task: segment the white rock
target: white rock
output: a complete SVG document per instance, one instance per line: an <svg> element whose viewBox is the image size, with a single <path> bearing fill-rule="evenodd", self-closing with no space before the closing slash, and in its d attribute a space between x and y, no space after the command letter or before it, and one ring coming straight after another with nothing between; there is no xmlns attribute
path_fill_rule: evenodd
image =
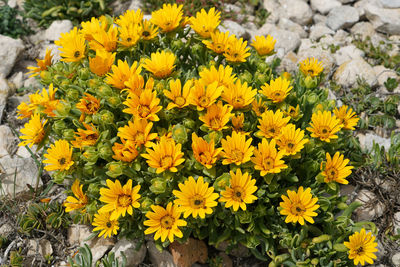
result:
<svg viewBox="0 0 400 267"><path fill-rule="evenodd" d="M67 234L69 244L72 246L81 246L85 243L87 243L90 247L92 240L86 241L85 241L92 233L92 232L89 226L85 225L73 224L75 225L71 225L68 229L68 236Z"/></svg>
<svg viewBox="0 0 400 267"><path fill-rule="evenodd" d="M14 233L15 230L14 229L9 223L7 223L3 224L0 228L0 236L3 236L1 237L6 238L13 233Z"/></svg>
<svg viewBox="0 0 400 267"><path fill-rule="evenodd" d="M7 3L7 5L11 7L11 8L15 8L17 5L17 0L8 0Z"/></svg>
<svg viewBox="0 0 400 267"><path fill-rule="evenodd" d="M349 87L357 85L357 80L360 78L365 80L369 86L375 86L377 82L374 70L370 65L361 58L357 58L349 61L345 62L339 66L334 75L333 78L336 83L344 87Z"/></svg>
<svg viewBox="0 0 400 267"><path fill-rule="evenodd" d="M363 40L367 39L365 38L367 37L371 37L375 35L376 35L376 33L372 23L368 22L357 22L350 30L350 32L354 35L358 36Z"/></svg>
<svg viewBox="0 0 400 267"><path fill-rule="evenodd" d="M349 6L340 6L332 9L330 11L327 18L326 25L333 30L344 29L349 27L356 23L359 19L359 15L357 10L353 7Z"/></svg>
<svg viewBox="0 0 400 267"><path fill-rule="evenodd" d="M394 266L400 266L400 252L398 252L394 254L391 259Z"/></svg>
<svg viewBox="0 0 400 267"><path fill-rule="evenodd" d="M333 37L335 44L341 46L345 45L349 43L351 44L353 40L353 38L349 37L349 33L341 29L339 29L339 31L338 29Z"/></svg>
<svg viewBox="0 0 400 267"><path fill-rule="evenodd" d="M341 4L339 1L335 0L311 0L311 8L321 13L322 14L326 14L332 9L336 7L341 6Z"/></svg>
<svg viewBox="0 0 400 267"><path fill-rule="evenodd" d="M283 17L279 19L278 27L285 30L298 33L301 38L305 38L307 37L307 33L306 32L301 25L298 24L286 18L283 18Z"/></svg>
<svg viewBox="0 0 400 267"><path fill-rule="evenodd" d="M377 7L371 4L367 4L365 8L365 13L368 20L372 23L374 27L377 31L389 34L400 35L400 8L396 9L385 9Z"/></svg>
<svg viewBox="0 0 400 267"><path fill-rule="evenodd" d="M281 14L295 22L301 25L307 25L311 23L313 14L311 9L309 5L305 2L300 0L280 0L281 8Z"/></svg>
<svg viewBox="0 0 400 267"><path fill-rule="evenodd" d="M325 24L327 19L327 17L322 15L318 13L316 13L313 17L314 26L316 24L322 23Z"/></svg>
<svg viewBox="0 0 400 267"><path fill-rule="evenodd" d="M20 54L24 49L24 46L22 40L18 39L14 39L7 36L0 35L0 77L6 77L11 71L17 59Z"/></svg>
<svg viewBox="0 0 400 267"><path fill-rule="evenodd" d="M281 16L280 15L281 9L280 11L280 6L276 0L264 0L264 7L268 12L270 14L267 18L266 23L269 23L274 24L278 21Z"/></svg>
<svg viewBox="0 0 400 267"><path fill-rule="evenodd" d="M232 4L227 3L229 4L224 4L224 6L223 7L225 12L230 13L228 12L233 12L237 14L240 14L241 12L241 8L239 6Z"/></svg>
<svg viewBox="0 0 400 267"><path fill-rule="evenodd" d="M13 85L16 88L14 89L18 89L22 87L23 85L24 79L24 75L22 71L19 72L16 73L15 72L9 80Z"/></svg>
<svg viewBox="0 0 400 267"><path fill-rule="evenodd" d="M114 252L116 258L121 258L122 256L122 252L124 253L127 259L127 266L137 266L142 263L146 255L146 251L147 251L146 247L144 243L142 243L140 249L138 250L135 248L138 246L138 242L134 240L127 240L125 237L117 242L111 252Z"/></svg>
<svg viewBox="0 0 400 267"><path fill-rule="evenodd" d="M365 53L361 50L356 47L357 46L351 45L347 45L349 46L340 47L333 55L335 59L337 65L339 65L339 66L348 61L353 60L351 59L361 58L363 57Z"/></svg>
<svg viewBox="0 0 400 267"><path fill-rule="evenodd" d="M40 83L39 82L36 77L31 77L27 79L24 82L24 87L29 88L31 88L36 89L41 87Z"/></svg>
<svg viewBox="0 0 400 267"><path fill-rule="evenodd" d="M372 221L373 219L382 215L384 210L384 205L380 202L377 199L376 195L373 193L367 190L363 189L358 194L355 200L363 204L364 205L360 207L355 210L355 213L356 221Z"/></svg>
<svg viewBox="0 0 400 267"><path fill-rule="evenodd" d="M172 257L171 253L164 249L161 253L158 249L153 241L148 241L146 244L149 254L150 261L151 261L154 266L165 267L176 267L176 266L173 261L173 257Z"/></svg>
<svg viewBox="0 0 400 267"><path fill-rule="evenodd" d="M394 227L394 233L395 235L399 234L400 226L400 212L396 212L394 215L394 216L393 220L394 219L393 223Z"/></svg>
<svg viewBox="0 0 400 267"><path fill-rule="evenodd" d="M106 239L102 237L100 238L97 237L92 240L90 248L92 253L93 259L93 267L98 266L96 263L98 261L115 245L115 243L114 239L110 238L106 238Z"/></svg>
<svg viewBox="0 0 400 267"><path fill-rule="evenodd" d="M339 0L342 4L346 4L354 2L356 0Z"/></svg>
<svg viewBox="0 0 400 267"><path fill-rule="evenodd" d="M292 52L288 52L282 59L280 64L277 69L278 72L281 72L286 71L291 73L295 73L297 71L298 67L297 62L298 62L298 58L296 54L295 53L291 51Z"/></svg>
<svg viewBox="0 0 400 267"><path fill-rule="evenodd" d="M365 134L357 134L357 136L359 140L361 148L364 150L370 151L372 148L374 143L376 143L384 147L387 152L390 147L390 138L384 138L375 134L371 133L367 133Z"/></svg>
<svg viewBox="0 0 400 267"><path fill-rule="evenodd" d="M141 9L142 7L142 1L138 0L132 0L130 4L128 9L130 10L134 10Z"/></svg>
<svg viewBox="0 0 400 267"><path fill-rule="evenodd" d="M327 35L332 35L336 32L333 31L324 24L318 23L320 24L317 24L312 26L311 25L309 38L316 41L320 39L322 36Z"/></svg>
<svg viewBox="0 0 400 267"><path fill-rule="evenodd" d="M384 83L388 80L386 79L391 78L398 79L399 78L394 70L383 67L385 66L379 65L373 67L374 70L378 80L378 84L381 86L384 86Z"/></svg>
<svg viewBox="0 0 400 267"><path fill-rule="evenodd" d="M235 34L237 38L240 38L245 36L246 34L246 29L242 26L236 22L231 20L226 20L217 28L221 31L224 32L229 31L230 34Z"/></svg>
<svg viewBox="0 0 400 267"><path fill-rule="evenodd" d="M7 99L10 93L10 89L8 85L7 80L0 76L0 122L2 118L4 110L6 105ZM0 50L1 52L1 48Z"/></svg>
<svg viewBox="0 0 400 267"><path fill-rule="evenodd" d="M274 37L277 41L275 45L276 49L283 48L285 53L290 52L288 51L293 51L299 47L300 43L300 37L298 33L288 31L279 29L273 29L270 33L270 35Z"/></svg>
<svg viewBox="0 0 400 267"><path fill-rule="evenodd" d="M27 254L29 256L33 256L37 254L38 253L44 257L52 254L53 252L52 246L50 241L45 239L42 239L38 240L29 240L29 246Z"/></svg>
<svg viewBox="0 0 400 267"><path fill-rule="evenodd" d="M0 125L0 157L9 156L12 152L12 148L16 145L17 141L12 132L10 128L6 125Z"/></svg>
<svg viewBox="0 0 400 267"><path fill-rule="evenodd" d="M17 151L15 155L22 158L31 158L31 154L29 152L26 148L27 147L21 146L19 146ZM33 151L37 150L36 149L36 145L35 145L30 149Z"/></svg>
<svg viewBox="0 0 400 267"><path fill-rule="evenodd" d="M65 33L70 31L73 27L73 25L71 21L69 20L55 20L57 21L53 21L49 27L45 32L44 36L45 40L52 41L58 40L61 36L61 33Z"/></svg>
<svg viewBox="0 0 400 267"><path fill-rule="evenodd" d="M383 7L386 8L400 8L400 0L380 0L380 3L381 1Z"/></svg>

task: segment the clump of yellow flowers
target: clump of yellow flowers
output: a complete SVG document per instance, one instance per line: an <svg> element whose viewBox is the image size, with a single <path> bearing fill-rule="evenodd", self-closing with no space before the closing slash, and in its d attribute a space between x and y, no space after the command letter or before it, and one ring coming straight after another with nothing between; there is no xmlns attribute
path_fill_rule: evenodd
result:
<svg viewBox="0 0 400 267"><path fill-rule="evenodd" d="M322 81L323 63L312 57L300 63L298 74L276 73L277 59L268 64L265 59L273 54L276 41L272 36L257 36L249 42L230 33L219 31L220 13L214 9L202 10L192 17L184 17L181 5L164 4L162 8L153 12L150 20L144 20L142 10L130 10L115 19L108 16L94 18L65 34L57 41L62 59L53 63L51 51L47 51L45 59L38 61L38 67L29 67L33 76L39 76L45 88L31 95L28 103L21 103L18 108L19 118L28 120L21 132L22 144L44 150L44 169L50 172L55 182L73 185L64 206L76 219L89 218L99 236L133 236L140 238L152 233L159 244L166 246L177 239L184 240L191 236L206 240L211 246L227 240L233 244L242 243L260 258L278 265L283 264L291 265L301 262L308 266L327 266L334 261L337 266L349 266L351 258L356 263L371 262L375 251L371 234L352 222L350 216L357 204L346 205L346 197L339 195L339 184L346 184L352 172L350 147L359 117L347 106L336 107L335 102L327 99L327 90L319 87ZM350 235L358 229L362 239Z"/></svg>

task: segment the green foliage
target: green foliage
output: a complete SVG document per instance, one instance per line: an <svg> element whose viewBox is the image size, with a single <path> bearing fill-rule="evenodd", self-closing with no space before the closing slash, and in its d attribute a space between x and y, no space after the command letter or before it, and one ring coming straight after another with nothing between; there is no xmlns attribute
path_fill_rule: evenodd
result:
<svg viewBox="0 0 400 267"><path fill-rule="evenodd" d="M10 267L22 267L23 265L23 256L21 254L21 249L17 250L19 251L11 251L10 254Z"/></svg>
<svg viewBox="0 0 400 267"><path fill-rule="evenodd" d="M400 171L400 133L396 134L392 131L391 139L391 143L390 148L386 151L384 147L378 144L374 144L370 155L367 160L366 165L378 169L383 173L394 170L396 171Z"/></svg>
<svg viewBox="0 0 400 267"><path fill-rule="evenodd" d="M72 258L68 256L68 262L71 267L91 267L92 265L93 258L92 257L92 253L90 247L86 244L84 244L84 246L79 248L79 252ZM124 253L122 253L122 261L119 261L119 259L115 257L114 253L110 252L105 256L101 259L101 266L106 267L125 267L126 265L126 257Z"/></svg>
<svg viewBox="0 0 400 267"><path fill-rule="evenodd" d="M20 18L21 14L16 8L12 8L7 4L8 0L1 0L4 4L0 8L0 34L9 36L13 38L17 38L23 35L26 35L32 33L31 29L27 25L25 18Z"/></svg>
<svg viewBox="0 0 400 267"><path fill-rule="evenodd" d="M384 82L385 87L389 92L393 92L393 91L399 84L399 82L394 78L389 77L386 82Z"/></svg>
<svg viewBox="0 0 400 267"><path fill-rule="evenodd" d="M49 26L53 21L67 19L72 21L76 26L82 21L87 20L94 16L99 16L107 13L110 11L107 6L110 0L87 0L83 1L73 0L45 0L41 1L31 0L26 0L24 3L24 8L26 13L26 17L31 18L38 22L40 26Z"/></svg>

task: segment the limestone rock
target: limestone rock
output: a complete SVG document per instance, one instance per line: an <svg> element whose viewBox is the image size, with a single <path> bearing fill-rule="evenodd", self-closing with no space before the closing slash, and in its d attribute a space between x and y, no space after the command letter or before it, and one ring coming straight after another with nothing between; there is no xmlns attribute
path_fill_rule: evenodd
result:
<svg viewBox="0 0 400 267"><path fill-rule="evenodd" d="M367 37L371 37L375 35L376 35L376 33L372 23L368 22L357 22L350 30L350 32L354 35L358 36L363 40L367 39L365 38Z"/></svg>
<svg viewBox="0 0 400 267"><path fill-rule="evenodd" d="M81 246L86 242L89 246L91 245L91 241L85 241L92 233L92 232L89 226L85 225L73 224L75 225L71 225L68 229L68 236L67 234L68 241L71 246Z"/></svg>
<svg viewBox="0 0 400 267"><path fill-rule="evenodd" d="M349 27L356 23L359 19L359 15L357 10L353 7L349 6L340 6L332 9L330 11L327 18L326 25L333 30L344 29Z"/></svg>
<svg viewBox="0 0 400 267"><path fill-rule="evenodd" d="M147 251L145 244L141 244L140 249L138 250L136 249L138 245L138 242L134 240L128 240L125 238L123 238L116 243L114 247L114 248L110 251L115 253L115 257L118 258L122 257L122 252L124 253L127 259L127 263L126 261L127 266L133 266L131 267L137 266L142 263L146 255L146 251Z"/></svg>
<svg viewBox="0 0 400 267"><path fill-rule="evenodd" d="M375 86L377 82L374 70L370 65L361 58L356 58L341 64L334 74L333 78L336 83L344 87L348 87L355 86L359 78L363 79L371 86Z"/></svg>
<svg viewBox="0 0 400 267"><path fill-rule="evenodd" d="M35 77L31 77L27 79L24 82L24 87L29 88L31 88L36 89L41 87L41 85Z"/></svg>
<svg viewBox="0 0 400 267"><path fill-rule="evenodd" d="M400 266L400 252L395 253L392 257L391 260L394 266Z"/></svg>
<svg viewBox="0 0 400 267"><path fill-rule="evenodd" d="M362 149L369 151L372 149L374 143L376 143L384 147L387 152L390 147L390 138L384 138L375 134L371 133L367 133L365 134L358 134L357 136L359 139L360 145Z"/></svg>
<svg viewBox="0 0 400 267"><path fill-rule="evenodd" d="M395 235L399 234L400 228L400 212L396 212L394 215L394 219L393 217L394 221L393 223L394 227L394 233Z"/></svg>
<svg viewBox="0 0 400 267"><path fill-rule="evenodd" d="M135 10L143 8L142 5L142 1L138 0L132 0L130 4L128 9L131 10Z"/></svg>
<svg viewBox="0 0 400 267"><path fill-rule="evenodd" d="M377 31L389 34L400 35L400 8L394 9L386 9L377 7L371 4L367 4L365 8L366 17L367 17Z"/></svg>
<svg viewBox="0 0 400 267"><path fill-rule="evenodd" d="M283 57L279 66L278 67L277 71L280 72L286 71L291 73L295 73L298 68L297 61L298 63L298 58L296 54L293 52L289 52Z"/></svg>
<svg viewBox="0 0 400 267"><path fill-rule="evenodd" d="M246 37L247 32L245 28L236 22L231 20L226 20L221 23L223 24L218 27L220 31L224 32L229 31L230 34L235 34L237 38Z"/></svg>
<svg viewBox="0 0 400 267"><path fill-rule="evenodd" d="M53 252L52 246L50 241L45 239L42 239L38 240L29 240L29 246L27 254L29 256L33 256L37 254L38 253L44 257L52 254Z"/></svg>
<svg viewBox="0 0 400 267"><path fill-rule="evenodd" d="M4 110L6 106L7 99L11 91L6 79L0 76L0 122L2 119ZM1 48L0 50L1 52Z"/></svg>
<svg viewBox="0 0 400 267"><path fill-rule="evenodd" d="M60 47L54 44L46 44L44 45L43 45L39 53L39 58L42 59L44 58L46 53L46 49L47 49L51 50L52 60L53 62L58 61L61 59L61 55L60 57L61 52L58 48Z"/></svg>
<svg viewBox="0 0 400 267"><path fill-rule="evenodd" d="M353 45L349 45L347 46L341 47L335 52L334 57L337 65L341 65L344 63L353 59L361 58L363 57L365 53L364 52Z"/></svg>
<svg viewBox="0 0 400 267"><path fill-rule="evenodd" d="M281 9L280 11L280 6L277 1L278 0L264 0L264 8L268 11L270 15L267 18L266 23L269 23L274 24L278 21L281 16L280 15Z"/></svg>
<svg viewBox="0 0 400 267"><path fill-rule="evenodd" d="M279 19L278 27L285 30L298 33L301 38L305 38L307 37L307 33L306 32L301 25L298 24L286 18L283 18L283 17Z"/></svg>
<svg viewBox="0 0 400 267"><path fill-rule="evenodd" d="M375 74L378 80L378 84L382 87L384 87L384 83L386 82L388 78L392 78L397 79L399 78L394 70L383 67L385 66L379 65L378 66L374 66L373 68L375 72Z"/></svg>
<svg viewBox="0 0 400 267"><path fill-rule="evenodd" d="M57 21L53 21L49 27L45 32L44 37L45 40L52 41L58 40L61 36L61 33L65 33L70 31L73 27L73 25L71 21L69 20L55 20Z"/></svg>
<svg viewBox="0 0 400 267"><path fill-rule="evenodd" d="M355 0L339 0L342 4L346 4L355 2Z"/></svg>
<svg viewBox="0 0 400 267"><path fill-rule="evenodd" d="M10 128L6 125L0 125L0 157L2 157L10 155L12 152L12 148L16 145L18 141L17 140L14 136Z"/></svg>
<svg viewBox="0 0 400 267"><path fill-rule="evenodd" d="M0 236L4 238L6 238L11 235L11 234L15 232L14 228L8 223L6 223L1 226L0 227Z"/></svg>
<svg viewBox="0 0 400 267"><path fill-rule="evenodd" d="M91 249L93 260L93 266L95 266L96 262L102 258L115 244L115 240L112 238L106 238L106 239L102 237L95 237L91 243L90 249Z"/></svg>
<svg viewBox="0 0 400 267"><path fill-rule="evenodd" d="M335 0L311 0L311 8L321 13L322 14L327 14L330 10L334 8L342 5L339 1Z"/></svg>
<svg viewBox="0 0 400 267"><path fill-rule="evenodd" d="M324 24L319 23L312 26L311 25L309 38L316 41L320 39L322 37L326 35L332 35L336 32L333 31Z"/></svg>
<svg viewBox="0 0 400 267"><path fill-rule="evenodd" d="M22 87L23 85L24 80L24 76L22 71L19 72L16 73L15 72L9 80L9 82L11 82L13 89L18 89Z"/></svg>
<svg viewBox="0 0 400 267"><path fill-rule="evenodd" d="M206 244L202 241L190 238L183 244L176 242L172 243L169 247L173 258L174 263L179 267L190 267L197 262L202 263L206 263L208 257L208 253Z"/></svg>
<svg viewBox="0 0 400 267"><path fill-rule="evenodd" d="M279 29L273 29L270 34L270 35L274 37L277 41L275 45L276 49L283 48L285 54L286 53L292 51L293 51L299 47L300 43L300 37L298 33L288 31Z"/></svg>
<svg viewBox="0 0 400 267"><path fill-rule="evenodd" d="M316 13L313 17L314 26L316 24L322 23L325 24L327 19L327 17L318 13Z"/></svg>
<svg viewBox="0 0 400 267"><path fill-rule="evenodd" d="M400 8L400 0L379 0L384 8Z"/></svg>
<svg viewBox="0 0 400 267"><path fill-rule="evenodd" d="M11 71L17 59L20 54L24 49L24 47L23 43L21 39L14 39L10 37L1 35L0 36L0 77L6 77Z"/></svg>
<svg viewBox="0 0 400 267"><path fill-rule="evenodd" d="M313 15L312 11L310 7L306 2L299 0L280 0L281 8L282 12L281 10L282 15L283 15L289 19L301 25L308 25L312 20L312 15Z"/></svg>
<svg viewBox="0 0 400 267"><path fill-rule="evenodd" d="M171 253L166 250L160 251L157 248L154 242L155 241L149 241L145 244L148 250L150 260L154 266L161 267L177 267L177 266L174 262Z"/></svg>
<svg viewBox="0 0 400 267"><path fill-rule="evenodd" d="M363 204L364 205L360 207L355 210L355 213L356 221L372 221L373 219L378 217L382 215L384 211L384 205L380 202L377 199L376 195L373 193L367 190L363 189L358 194L355 200Z"/></svg>

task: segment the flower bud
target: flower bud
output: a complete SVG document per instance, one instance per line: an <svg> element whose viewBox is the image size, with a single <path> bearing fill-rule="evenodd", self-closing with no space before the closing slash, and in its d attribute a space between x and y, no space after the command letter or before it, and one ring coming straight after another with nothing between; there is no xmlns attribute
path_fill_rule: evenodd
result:
<svg viewBox="0 0 400 267"><path fill-rule="evenodd" d="M92 88L98 88L100 84L99 80L97 79L90 79L88 82L89 87Z"/></svg>
<svg viewBox="0 0 400 267"><path fill-rule="evenodd" d="M85 149L85 150L81 155L82 160L89 162L96 162L99 156L99 154L96 149L96 148L91 146L86 148Z"/></svg>
<svg viewBox="0 0 400 267"><path fill-rule="evenodd" d="M124 165L120 162L112 161L114 162L109 162L106 166L106 168L109 170L105 173L109 176L113 178L115 178L123 174Z"/></svg>
<svg viewBox="0 0 400 267"><path fill-rule="evenodd" d="M99 113L101 116L101 121L105 124L112 124L114 121L114 114L108 110L103 110Z"/></svg>
<svg viewBox="0 0 400 267"><path fill-rule="evenodd" d="M45 84L51 83L52 79L52 76L50 72L48 71L41 71L40 76L42 80Z"/></svg>
<svg viewBox="0 0 400 267"><path fill-rule="evenodd" d="M153 193L158 194L164 193L166 190L167 184L165 179L161 178L155 178L151 180L152 186L151 184L150 189Z"/></svg>
<svg viewBox="0 0 400 267"><path fill-rule="evenodd" d="M90 72L88 68L80 68L78 71L78 75L80 79L85 80L87 80L89 78Z"/></svg>
<svg viewBox="0 0 400 267"><path fill-rule="evenodd" d="M71 88L69 88L66 93L66 96L67 100L73 101L77 101L79 99L80 95L79 91L75 89Z"/></svg>
<svg viewBox="0 0 400 267"><path fill-rule="evenodd" d="M67 116L69 113L71 108L71 104L67 102L60 101L60 103L59 101L56 107L56 111L58 115L63 116Z"/></svg>
<svg viewBox="0 0 400 267"><path fill-rule="evenodd" d="M318 265L319 261L319 259L317 258L315 258L311 260L311 264L314 265Z"/></svg>
<svg viewBox="0 0 400 267"><path fill-rule="evenodd" d="M184 43L179 39L175 40L172 42L172 49L176 50L180 50L184 45Z"/></svg>
<svg viewBox="0 0 400 267"><path fill-rule="evenodd" d="M87 205L86 205L85 209L86 207L86 212L90 214L94 214L97 213L98 207L97 209L96 201L93 201L93 202Z"/></svg>
<svg viewBox="0 0 400 267"><path fill-rule="evenodd" d="M113 92L113 90L107 85L104 84L98 87L98 89L97 94L102 97L105 97L112 96Z"/></svg>
<svg viewBox="0 0 400 267"><path fill-rule="evenodd" d="M265 71L268 67L267 63L262 61L259 61L257 64L257 69L259 72L264 73Z"/></svg>
<svg viewBox="0 0 400 267"><path fill-rule="evenodd" d="M185 119L183 123L186 128L192 130L196 130L194 129L195 125L195 121L191 119Z"/></svg>
<svg viewBox="0 0 400 267"><path fill-rule="evenodd" d="M90 183L87 190L90 195L98 195L100 190L99 186L97 185L99 184L94 183Z"/></svg>
<svg viewBox="0 0 400 267"><path fill-rule="evenodd" d="M314 78L310 76L307 76L304 80L304 86L308 89L315 88L318 84L318 77L314 77Z"/></svg>
<svg viewBox="0 0 400 267"><path fill-rule="evenodd" d="M180 124L178 124L174 126L172 130L172 136L173 138L177 143L184 144L188 139L187 129L182 125Z"/></svg>
<svg viewBox="0 0 400 267"><path fill-rule="evenodd" d="M60 135L61 134L63 130L67 128L66 123L62 120L56 120L53 125L52 127L55 132Z"/></svg>
<svg viewBox="0 0 400 267"><path fill-rule="evenodd" d="M150 206L154 204L154 201L151 199L147 197L145 197L141 199L141 207L140 207L142 211L149 211L151 210Z"/></svg>
<svg viewBox="0 0 400 267"><path fill-rule="evenodd" d="M63 172L58 171L56 172L53 174L52 173L53 181L58 184L62 184L64 181L66 174Z"/></svg>
<svg viewBox="0 0 400 267"><path fill-rule="evenodd" d="M319 100L318 96L314 93L311 93L307 95L307 102L313 105L314 104Z"/></svg>
<svg viewBox="0 0 400 267"><path fill-rule="evenodd" d="M110 144L105 143L101 145L98 150L101 158L107 160L111 160L112 156L113 156L113 152Z"/></svg>
<svg viewBox="0 0 400 267"><path fill-rule="evenodd" d="M242 83L247 82L249 84L251 83L253 78L251 74L251 73L246 70L246 71L239 75L238 77L241 81Z"/></svg>
<svg viewBox="0 0 400 267"><path fill-rule="evenodd" d="M75 133L73 129L66 129L62 131L63 138L69 141L72 140L76 139L75 138Z"/></svg>
<svg viewBox="0 0 400 267"><path fill-rule="evenodd" d="M203 45L197 44L196 44L194 45L193 45L191 49L193 55L194 54L199 55L201 52L202 54L203 48L204 50Z"/></svg>
<svg viewBox="0 0 400 267"><path fill-rule="evenodd" d="M115 96L111 96L107 98L107 101L111 107L116 108L121 104L121 98L120 100L119 96L113 95Z"/></svg>
<svg viewBox="0 0 400 267"><path fill-rule="evenodd" d="M256 83L262 84L266 83L268 80L268 75L263 73L261 73L257 71L254 76L256 81L258 82Z"/></svg>

